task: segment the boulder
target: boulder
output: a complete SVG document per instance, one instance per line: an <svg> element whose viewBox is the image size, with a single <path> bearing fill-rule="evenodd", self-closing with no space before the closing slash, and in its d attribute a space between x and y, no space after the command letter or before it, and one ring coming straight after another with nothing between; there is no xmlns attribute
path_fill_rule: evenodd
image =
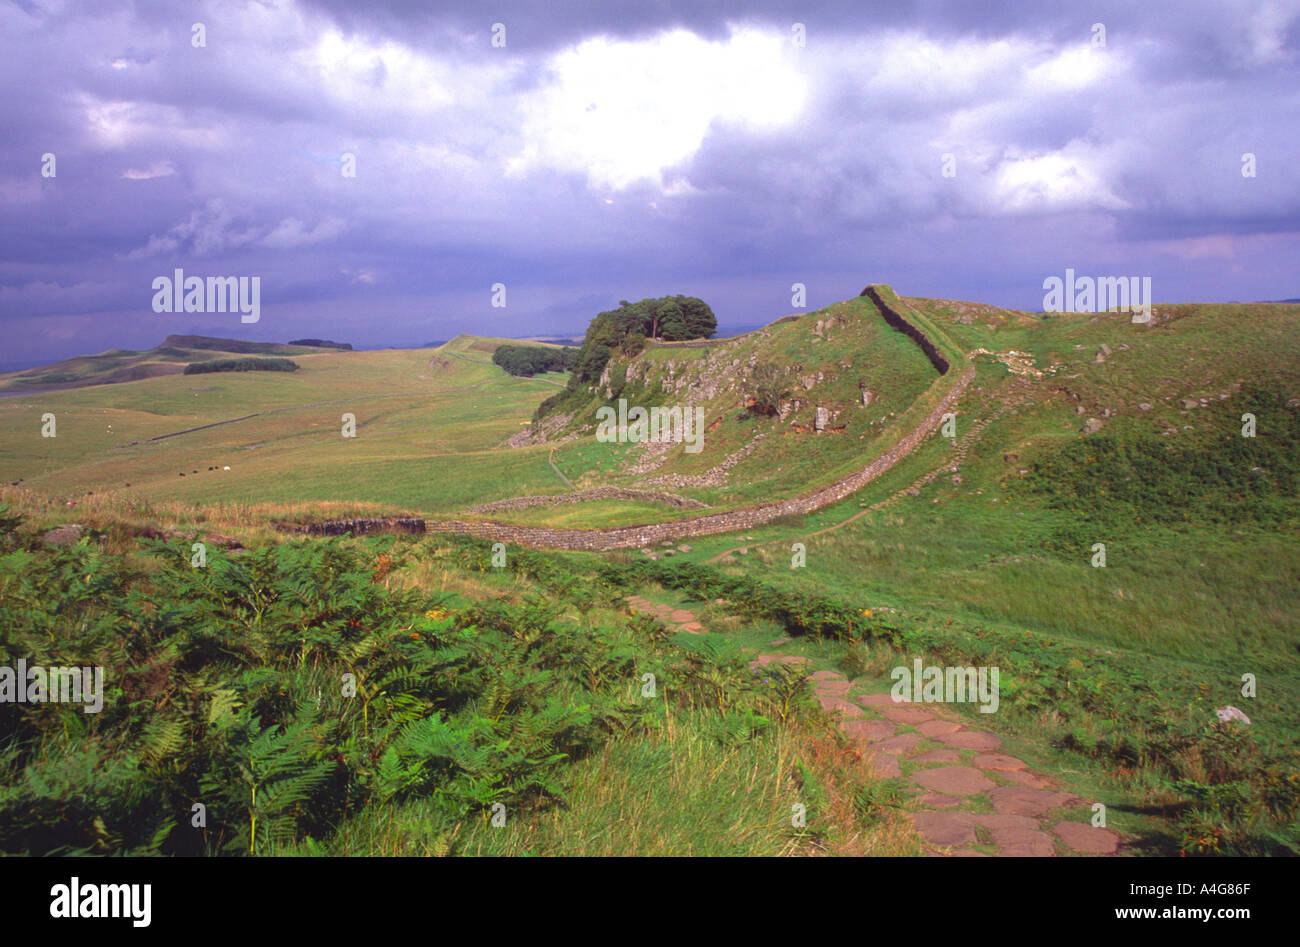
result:
<svg viewBox="0 0 1300 947"><path fill-rule="evenodd" d="M1251 721L1241 710L1233 706L1229 705L1226 707L1215 711L1220 721L1225 722L1236 720L1249 725Z"/></svg>
<svg viewBox="0 0 1300 947"><path fill-rule="evenodd" d="M46 531L42 537L43 541L51 545L60 546L74 543L80 540L84 532L84 527L78 524L69 524Z"/></svg>

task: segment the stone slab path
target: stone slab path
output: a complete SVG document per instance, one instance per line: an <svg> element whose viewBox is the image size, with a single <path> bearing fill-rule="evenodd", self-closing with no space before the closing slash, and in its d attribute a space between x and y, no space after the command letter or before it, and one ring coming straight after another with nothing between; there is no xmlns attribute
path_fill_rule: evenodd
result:
<svg viewBox="0 0 1300 947"><path fill-rule="evenodd" d="M862 749L864 762L877 778L903 780L914 790L906 811L931 856L985 856L991 852L1002 857L1052 857L1058 855L1114 855L1119 848L1120 837L1111 830L1090 825L1091 806L1075 794L1062 790L1053 778L1031 769L1024 761L1000 751L1002 741L996 734L973 727L942 706L894 701L890 694L853 694L855 684L838 671L820 670L808 675L820 706L835 718L839 730ZM625 599L635 612L649 614L669 626L692 633L708 632L691 611L633 595ZM799 665L809 663L808 657L760 653L750 664L755 669L778 663Z"/></svg>
<svg viewBox="0 0 1300 947"><path fill-rule="evenodd" d="M811 675L816 696L824 709L838 717L837 727L863 750L864 760L878 777L905 780L915 791L906 808L918 834L934 856L982 856L991 853L1000 856L1050 857L1069 854L1112 855L1120 848L1117 833L1066 817L1090 819L1092 808L1075 794L1060 789L1053 779L1030 768L1024 761L999 751L1003 741L995 734L975 728L940 705L895 702L889 694L852 695L854 684L837 671L819 671Z"/></svg>

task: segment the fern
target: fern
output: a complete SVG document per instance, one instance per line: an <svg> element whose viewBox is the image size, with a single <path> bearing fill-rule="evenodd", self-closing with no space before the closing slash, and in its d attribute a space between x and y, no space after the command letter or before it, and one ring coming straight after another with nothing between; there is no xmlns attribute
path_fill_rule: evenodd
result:
<svg viewBox="0 0 1300 947"><path fill-rule="evenodd" d="M154 718L145 727L140 750L141 756L156 766L178 753L186 745L187 727L186 721L176 718Z"/></svg>

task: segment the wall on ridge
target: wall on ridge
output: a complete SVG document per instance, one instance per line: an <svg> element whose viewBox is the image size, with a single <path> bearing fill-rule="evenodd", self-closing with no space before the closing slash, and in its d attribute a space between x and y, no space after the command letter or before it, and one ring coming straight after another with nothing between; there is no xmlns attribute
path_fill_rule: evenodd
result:
<svg viewBox="0 0 1300 947"><path fill-rule="evenodd" d="M868 285L860 295L869 297L880 311L887 324L912 338L925 353L936 369L943 375L949 371L950 366L948 361L929 338L917 327L910 322L898 311L886 302L875 285Z"/></svg>

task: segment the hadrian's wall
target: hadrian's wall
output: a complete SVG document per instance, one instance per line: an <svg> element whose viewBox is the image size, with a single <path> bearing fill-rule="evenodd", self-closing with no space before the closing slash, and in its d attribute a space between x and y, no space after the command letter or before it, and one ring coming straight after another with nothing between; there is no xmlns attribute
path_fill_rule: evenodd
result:
<svg viewBox="0 0 1300 947"><path fill-rule="evenodd" d="M833 484L808 494L787 500L669 522L634 526L583 530L455 520L429 522L426 530L472 536L492 541L530 546L594 551L651 546L663 541L750 529L786 515L810 513L843 499L884 473L918 446L939 424L943 416L962 395L974 377L974 370L969 368L926 418L888 450L861 470Z"/></svg>
<svg viewBox="0 0 1300 947"><path fill-rule="evenodd" d="M910 322L897 311L886 303L874 285L868 285L860 295L869 297L878 308L887 323L912 338L927 356L936 369L942 374L946 374L950 367L948 361L922 330Z"/></svg>
<svg viewBox="0 0 1300 947"><path fill-rule="evenodd" d="M603 500L619 500L657 503L684 509L707 509L707 504L695 499L666 492L607 486L567 493L517 497L491 502L468 508L465 512L482 513L506 510L517 510L526 508Z"/></svg>
<svg viewBox="0 0 1300 947"><path fill-rule="evenodd" d="M451 520L426 522L418 519L337 521L296 528L298 532L332 535L380 531L437 532L460 534L497 542L536 547L594 551L651 546L664 541L751 529L784 516L808 514L846 498L887 471L914 450L939 425L944 414L950 411L975 377L974 368L967 368L929 413L917 426L864 468L828 486L791 499L662 523L594 529L567 529L480 521ZM924 332L883 301L873 285L863 291L877 306L888 323L916 341L938 371L946 375L950 364Z"/></svg>

